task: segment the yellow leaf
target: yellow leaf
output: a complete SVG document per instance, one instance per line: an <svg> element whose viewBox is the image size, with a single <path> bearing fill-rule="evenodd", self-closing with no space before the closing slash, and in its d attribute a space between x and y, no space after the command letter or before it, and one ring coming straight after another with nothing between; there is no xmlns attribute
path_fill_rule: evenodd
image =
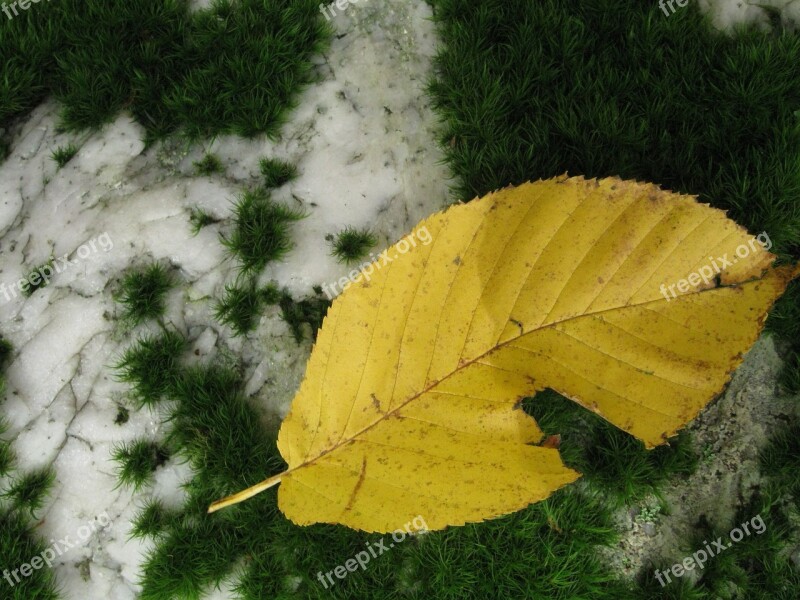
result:
<svg viewBox="0 0 800 600"><path fill-rule="evenodd" d="M333 304L319 332L305 378L279 433L278 447L289 466L287 472L213 505L210 511L236 503L280 482L279 507L296 524L337 523L368 531L388 532L421 515L432 530L507 514L542 499L580 475L562 464L556 444L546 440L534 421L520 409L519 400L547 387L554 389L644 441L648 448L661 443L692 419L720 391L761 330L768 309L799 270L791 266L772 268L773 256L721 211L651 185L615 179L593 180L562 177L503 190L431 216L366 269Z"/></svg>

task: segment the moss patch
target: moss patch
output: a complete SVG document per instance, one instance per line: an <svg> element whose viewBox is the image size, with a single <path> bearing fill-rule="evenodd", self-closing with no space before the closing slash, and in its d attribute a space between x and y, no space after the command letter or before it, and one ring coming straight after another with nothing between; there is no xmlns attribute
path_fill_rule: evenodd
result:
<svg viewBox="0 0 800 600"><path fill-rule="evenodd" d="M215 2L211 8L190 13L188 0L109 0L105 2L61 0L33 6L12 19L0 18L0 56L11 66L0 81L0 127L6 127L13 118L27 113L50 93L62 104L62 125L69 130L95 128L108 122L127 109L147 130L148 140L158 139L178 129L194 139L229 133L250 136L260 133L275 135L303 84L311 81L310 57L325 48L331 32L313 0L244 0Z"/></svg>

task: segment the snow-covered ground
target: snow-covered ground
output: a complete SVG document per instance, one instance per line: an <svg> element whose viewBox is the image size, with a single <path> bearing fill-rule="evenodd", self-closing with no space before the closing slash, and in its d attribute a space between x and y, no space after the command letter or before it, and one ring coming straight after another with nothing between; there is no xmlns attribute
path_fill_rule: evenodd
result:
<svg viewBox="0 0 800 600"><path fill-rule="evenodd" d="M310 292L312 286L335 282L349 269L333 261L325 236L348 225L372 227L385 247L449 201L447 173L435 140L436 122L423 91L436 43L429 6L425 2L362 0L333 19L338 35L327 54L317 61L322 80L307 89L278 143L227 138L188 148L178 142L144 149L141 128L124 115L100 132L79 136L57 133L57 106L49 101L38 107L14 132L11 156L0 166L0 285L0 332L14 344L15 353L7 375L9 392L1 410L11 423L10 433L22 470L53 464L58 479L38 530L44 540L69 540L75 544L56 559L55 570L65 598L135 598L139 565L149 543L128 540L131 519L146 496L117 486L110 450L115 443L141 436L159 437L161 425L157 415L135 410L125 425L114 424L119 404L126 404L126 386L116 381L110 366L133 339L118 328L112 293L123 270L155 260L171 265L181 283L171 292L167 320L192 340L201 360L224 351L242 359L248 379L247 393L267 411L283 417L303 373L309 347L297 345L275 311L264 315L257 330L245 339L237 338L212 318L212 306L235 271L217 237L229 226L224 220L192 237L188 223L189 211L195 205L225 220L237 194L259 180L258 161L264 156L286 159L298 165L300 177L277 192L276 197L310 214L294 228L295 250L281 263L269 268L263 279L275 279L298 297ZM27 298L11 290L19 279L53 255L66 258L50 284ZM169 464L158 471L154 493L172 505L180 500L180 483L189 477L185 467ZM735 2L712 2L716 23L765 18L763 9ZM225 164L224 176L196 177L192 163L207 151L215 152ZM58 171L50 152L69 143L79 146L78 155ZM800 20L800 0L793 1L784 13Z"/></svg>
<svg viewBox="0 0 800 600"><path fill-rule="evenodd" d="M800 27L800 0L697 0L701 9L710 14L714 25L721 29L730 29L736 25L756 22L767 28L770 24L770 12L780 17L781 22L784 27L795 30Z"/></svg>

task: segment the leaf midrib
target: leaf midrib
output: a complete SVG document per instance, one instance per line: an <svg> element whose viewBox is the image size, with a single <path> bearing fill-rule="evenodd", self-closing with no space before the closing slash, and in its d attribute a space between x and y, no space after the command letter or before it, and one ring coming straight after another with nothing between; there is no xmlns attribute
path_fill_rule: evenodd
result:
<svg viewBox="0 0 800 600"><path fill-rule="evenodd" d="M652 304L665 302L661 298L630 304L620 307L614 307L572 316L530 330L496 345L450 372L446 376L436 380L433 384L418 392L387 413L382 413L382 416L345 439L341 439L332 447L294 467L288 469L279 475L285 477L293 472L310 465L324 457L356 441L359 436L368 431L425 394L435 391L435 387L439 385L455 374L489 356L493 353L531 334L546 330L560 324L579 319L591 317L614 311L645 306ZM761 277L749 279L735 284L719 285L713 288L708 288L683 294L673 301L702 293L712 293L718 290L739 287L763 279L763 273Z"/></svg>

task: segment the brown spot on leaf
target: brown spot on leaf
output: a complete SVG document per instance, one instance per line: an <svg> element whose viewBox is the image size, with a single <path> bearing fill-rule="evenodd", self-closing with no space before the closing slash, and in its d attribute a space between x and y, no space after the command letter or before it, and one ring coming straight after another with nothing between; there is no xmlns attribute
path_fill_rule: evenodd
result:
<svg viewBox="0 0 800 600"><path fill-rule="evenodd" d="M556 435L551 435L544 439L545 440L541 443L541 447L546 448L559 449L561 442L561 434L554 434Z"/></svg>
<svg viewBox="0 0 800 600"><path fill-rule="evenodd" d="M365 455L362 460L362 465L360 474L357 482L350 496L347 506L345 507L345 511L350 510L355 501L357 494L361 487L365 478L367 459Z"/></svg>

